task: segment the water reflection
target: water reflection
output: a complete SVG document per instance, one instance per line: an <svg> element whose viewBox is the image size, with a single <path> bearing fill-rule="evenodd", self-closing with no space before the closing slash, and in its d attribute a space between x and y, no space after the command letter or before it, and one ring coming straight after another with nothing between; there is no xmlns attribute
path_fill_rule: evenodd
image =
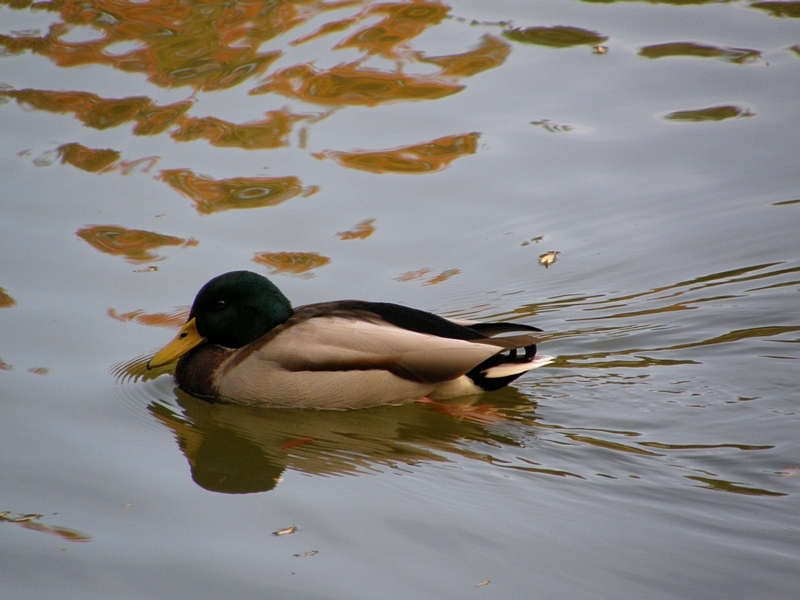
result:
<svg viewBox="0 0 800 600"><path fill-rule="evenodd" d="M519 445L519 440L494 430L478 419L454 418L448 410L431 410L427 405L419 404L350 411L268 410L204 402L175 390L177 406L160 401L151 402L148 408L152 415L174 432L178 444L190 465L194 481L205 489L226 493L250 493L273 490L286 468L314 475L361 474L380 471L384 468L400 469L426 462L448 462L452 454L483 460L483 455L468 448L468 441ZM492 394L495 404L491 407L500 418L522 407L531 410L531 403L515 389ZM470 413L469 404L460 404L462 415ZM487 409L478 407L478 413Z"/></svg>
<svg viewBox="0 0 800 600"><path fill-rule="evenodd" d="M78 143L70 143L58 147L57 151L61 157L62 164L70 164L78 168L88 172L98 172L103 170L115 163L121 156L120 152L110 149L94 149L88 148Z"/></svg>
<svg viewBox="0 0 800 600"><path fill-rule="evenodd" d="M307 271L324 266L330 263L330 258L321 255L315 252L261 252L254 256L253 261L271 268L270 274L278 274L301 275L309 277L312 275Z"/></svg>
<svg viewBox="0 0 800 600"><path fill-rule="evenodd" d="M536 402L513 387L502 391L438 403L424 400L415 404L350 411L319 411L266 409L206 402L174 389L174 399L150 401L147 410L172 432L189 465L194 482L209 491L237 494L274 490L286 469L312 475L362 475L390 469L400 471L430 463L452 462L457 456L488 463L499 469L582 480L598 477L616 479L632 476L642 468L652 471L656 462L678 470L678 478L702 482L708 489L746 495L781 496L786 494L743 482L735 482L710 471L702 461L725 454L770 451L774 446L730 442L678 444L646 439L641 432L590 427L571 427L542 421L536 414ZM595 473L583 463L597 461L600 455L610 452L624 460L603 460L607 473Z"/></svg>
<svg viewBox="0 0 800 600"><path fill-rule="evenodd" d="M761 58L761 51L741 48L724 48L687 42L674 42L647 46L640 49L639 55L651 59L675 56L688 56L712 58L717 58L727 62L742 64L755 61Z"/></svg>
<svg viewBox="0 0 800 600"><path fill-rule="evenodd" d="M717 121L733 118L743 118L756 116L748 109L730 105L712 107L700 109L677 111L669 114L664 117L665 119L688 122Z"/></svg>
<svg viewBox="0 0 800 600"><path fill-rule="evenodd" d="M503 35L512 41L558 48L564 48L582 45L597 45L608 40L608 37L595 32L575 27L565 26L542 27L517 28L504 31Z"/></svg>
<svg viewBox="0 0 800 600"><path fill-rule="evenodd" d="M453 161L462 156L476 153L479 133L471 133L440 138L428 142L389 150L344 152L327 150L314 155L318 158L332 158L343 166L378 174L387 173L430 173L444 169Z"/></svg>
<svg viewBox="0 0 800 600"><path fill-rule="evenodd" d="M707 275L633 294L598 294L569 296L526 305L509 312L480 316L486 320L519 319L556 311L563 315L564 328L560 333L542 333L542 340L569 339L572 348L603 340L604 349L572 354L559 353L552 366L590 369L643 368L656 365L665 366L696 364L697 354L684 352L691 349L739 342L748 339L779 339L800 330L800 325L785 315L776 315L772 323L715 332L708 323L699 331L686 332L684 342L653 344L655 340L672 340L678 327L673 316L667 324L660 317L710 306L736 305L748 297L770 289L800 286L800 267L781 267L782 263L765 263ZM637 334L668 330L670 335L651 335L640 338ZM649 340L650 344L640 345L639 339ZM471 318L468 313L460 316Z"/></svg>
<svg viewBox="0 0 800 600"><path fill-rule="evenodd" d="M376 230L374 224L377 219L367 219L362 221L349 230L337 233L337 235L342 241L358 239L365 239L371 236Z"/></svg>
<svg viewBox="0 0 800 600"><path fill-rule="evenodd" d="M304 189L299 179L293 176L281 177L240 177L216 180L204 175L198 175L187 169L162 170L158 177L173 188L191 199L195 204L195 209L201 214L211 214L232 209L256 208L276 205L304 193L307 195L316 191L312 188Z"/></svg>
<svg viewBox="0 0 800 600"><path fill-rule="evenodd" d="M14 98L21 106L62 114L72 113L86 126L101 130L116 127L132 121L136 123L133 132L137 135L153 135L160 134L177 121L192 105L192 101L184 101L160 107L147 97L130 97L119 99L107 99L92 93L73 91L66 92L29 89L20 90L0 90L0 97Z"/></svg>
<svg viewBox="0 0 800 600"><path fill-rule="evenodd" d="M238 125L214 117L196 118L183 118L178 122L179 126L170 136L177 141L190 141L198 139L207 139L211 145L218 147L236 147L246 149L265 149L276 148L288 145L287 136L291 133L294 123L300 120L307 119L308 115L296 115L285 109L267 112L267 119Z"/></svg>
<svg viewBox="0 0 800 600"><path fill-rule="evenodd" d="M388 3L369 6L354 19L344 20L347 25L372 16L382 16L381 21L363 28L337 44L334 48L355 48L368 54L377 54L389 58L398 58L398 47L419 35L430 26L439 24L449 11L449 7L438 2L426 0L413 0L406 3Z"/></svg>
<svg viewBox="0 0 800 600"><path fill-rule="evenodd" d="M181 238L143 230L128 229L113 225L92 225L77 231L77 235L99 251L111 255L124 257L127 261L135 264L147 262L163 260L154 250L166 246L179 246L186 247L195 246L199 243L193 239L188 240Z"/></svg>
<svg viewBox="0 0 800 600"><path fill-rule="evenodd" d="M269 76L264 83L251 90L250 94L276 93L310 103L334 106L373 106L383 103L404 100L428 100L442 98L462 91L465 87L435 76L413 75L361 67L359 63L350 63L326 69L318 69L310 64L297 65L283 69Z"/></svg>

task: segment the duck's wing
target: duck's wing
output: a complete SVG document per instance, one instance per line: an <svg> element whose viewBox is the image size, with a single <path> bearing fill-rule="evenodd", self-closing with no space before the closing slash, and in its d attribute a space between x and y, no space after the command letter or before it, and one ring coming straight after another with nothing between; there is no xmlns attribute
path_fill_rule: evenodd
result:
<svg viewBox="0 0 800 600"><path fill-rule="evenodd" d="M299 307L291 319L252 344L227 369L250 357L270 362L288 371L351 371L384 370L411 381L434 383L448 381L466 374L499 353L533 346L537 340L530 334L493 338L432 314L396 305L350 301L343 301Z"/></svg>

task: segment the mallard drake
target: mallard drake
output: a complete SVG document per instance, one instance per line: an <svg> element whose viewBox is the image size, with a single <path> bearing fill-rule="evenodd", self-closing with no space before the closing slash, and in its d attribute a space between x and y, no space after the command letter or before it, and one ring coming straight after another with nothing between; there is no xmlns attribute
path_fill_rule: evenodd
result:
<svg viewBox="0 0 800 600"><path fill-rule="evenodd" d="M527 371L552 362L552 357L536 356L537 328L521 324L459 322L397 304L349 300L312 304L292 309L291 303L271 281L261 275L246 271L235 271L218 276L204 285L196 296L187 322L177 336L147 363L148 370L178 360L175 377L180 387L189 394L205 399L260 406L329 409L345 409L406 403L426 397L433 400L500 389Z"/></svg>

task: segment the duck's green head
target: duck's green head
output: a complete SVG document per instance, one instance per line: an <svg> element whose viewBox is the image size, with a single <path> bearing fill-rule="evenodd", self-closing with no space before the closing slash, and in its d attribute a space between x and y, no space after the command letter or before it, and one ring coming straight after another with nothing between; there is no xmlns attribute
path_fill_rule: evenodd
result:
<svg viewBox="0 0 800 600"><path fill-rule="evenodd" d="M152 358L148 365L149 369L172 362L196 346L206 342L230 348L240 348L257 339L289 318L293 312L290 302L271 281L260 275L246 271L234 271L216 277L205 284L198 293L192 306L188 321L176 338Z"/></svg>

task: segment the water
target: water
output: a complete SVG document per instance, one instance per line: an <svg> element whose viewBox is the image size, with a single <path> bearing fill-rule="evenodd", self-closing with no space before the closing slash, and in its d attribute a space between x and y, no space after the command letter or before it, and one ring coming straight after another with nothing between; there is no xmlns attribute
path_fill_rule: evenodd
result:
<svg viewBox="0 0 800 600"><path fill-rule="evenodd" d="M0 586L4 597L192 598L795 598L800 587L798 401L800 230L797 3L503 2L432 3L123 4L4 5L0 10L2 168L0 307L0 491ZM441 406L415 405L337 413L261 410L208 404L177 392L170 377L139 378L141 360L170 339L200 285L221 272L244 268L270 275L295 305L349 297L398 302L456 317L515 320L545 328L541 350L559 359L502 391ZM272 535L295 524L296 533Z"/></svg>

